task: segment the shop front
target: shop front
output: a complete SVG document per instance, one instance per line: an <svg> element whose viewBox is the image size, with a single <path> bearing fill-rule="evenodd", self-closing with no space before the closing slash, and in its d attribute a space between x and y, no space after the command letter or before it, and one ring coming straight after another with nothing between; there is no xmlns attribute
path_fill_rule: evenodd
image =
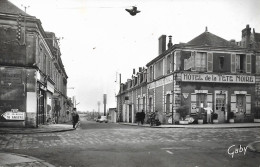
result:
<svg viewBox="0 0 260 167"><path fill-rule="evenodd" d="M212 108L213 112L218 114L218 123L225 123L229 122L230 115L231 111L234 115L235 122L252 122L252 115L254 107L252 100L255 96L255 76L237 75L230 75L208 74L192 74L182 73L181 79L181 83L182 105L188 105L190 109L190 115L196 117L200 111L206 108Z"/></svg>

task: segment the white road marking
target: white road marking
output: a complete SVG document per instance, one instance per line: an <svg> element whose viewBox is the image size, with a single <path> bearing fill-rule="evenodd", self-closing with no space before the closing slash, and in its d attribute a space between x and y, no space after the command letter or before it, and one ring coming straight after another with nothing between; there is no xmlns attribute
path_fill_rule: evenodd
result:
<svg viewBox="0 0 260 167"><path fill-rule="evenodd" d="M177 149L175 150L180 149L191 149L188 147L172 147L170 148L160 148L163 150L174 150Z"/></svg>
<svg viewBox="0 0 260 167"><path fill-rule="evenodd" d="M167 150L166 151L167 153L172 154L173 154L171 151Z"/></svg>

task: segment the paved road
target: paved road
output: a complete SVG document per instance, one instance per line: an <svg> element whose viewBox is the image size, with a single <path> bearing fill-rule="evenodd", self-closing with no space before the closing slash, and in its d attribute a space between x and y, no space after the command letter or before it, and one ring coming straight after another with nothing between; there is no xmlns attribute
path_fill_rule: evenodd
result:
<svg viewBox="0 0 260 167"><path fill-rule="evenodd" d="M45 160L51 164L58 166L153 166L195 166L253 166L260 167L260 154L247 151L246 145L251 142L260 140L260 128L236 129L184 129L180 128L168 129L161 129L131 126L122 125L107 123L86 122L82 121L80 129L73 131L57 133L37 134L18 134L0 135L0 151L24 154Z"/></svg>

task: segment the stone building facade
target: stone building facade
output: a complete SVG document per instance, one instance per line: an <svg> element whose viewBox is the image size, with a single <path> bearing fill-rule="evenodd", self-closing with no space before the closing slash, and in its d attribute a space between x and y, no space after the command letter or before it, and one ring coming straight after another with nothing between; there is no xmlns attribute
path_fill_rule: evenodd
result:
<svg viewBox="0 0 260 167"><path fill-rule="evenodd" d="M160 121L164 124L170 124L179 121L179 114L175 111L182 106L187 106L189 115L194 118L196 123L198 112L203 108L209 107L213 109L213 112L218 114L218 121L221 123L227 123L231 112L235 114L235 122L252 122L253 120L256 107L259 107L259 88L260 60L258 34L253 31L253 35L246 35L245 32L250 34L249 25L242 32L242 38L241 42L235 42L234 40L228 41L211 33L207 30L187 43L175 44L173 46L171 36L166 47L166 35L162 35L159 39L159 55L151 61L147 63L145 72L146 74L146 81L133 88L129 88L127 85L132 82L134 78L130 79L127 83L121 85L120 91L118 95L118 109L119 113L125 113L126 109L119 107L124 105L129 101L132 105L132 115L140 111L136 102L137 96L144 97L142 109L148 114L150 112L158 111ZM129 100L120 100L121 96L130 96L134 101ZM141 94L135 93L141 90Z"/></svg>
<svg viewBox="0 0 260 167"><path fill-rule="evenodd" d="M63 122L68 121L69 117L67 110L70 104L67 99L67 81L68 77L62 63L60 50L57 38L54 33L44 31L40 20L33 16L31 16L24 12L7 0L1 0L0 3L0 125L3 126L30 127L38 127L38 125L47 123L48 122Z"/></svg>

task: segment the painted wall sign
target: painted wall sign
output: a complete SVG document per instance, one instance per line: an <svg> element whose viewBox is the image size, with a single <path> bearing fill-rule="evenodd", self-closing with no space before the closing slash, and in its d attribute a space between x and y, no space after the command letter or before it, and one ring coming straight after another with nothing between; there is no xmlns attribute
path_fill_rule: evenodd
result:
<svg viewBox="0 0 260 167"><path fill-rule="evenodd" d="M186 73L182 73L182 75L181 77L183 82L211 82L228 83L247 83L254 84L255 82L255 76L239 75L226 75L208 74L196 74Z"/></svg>
<svg viewBox="0 0 260 167"><path fill-rule="evenodd" d="M1 116L5 118L7 120L25 120L25 112L21 112L17 111L13 112L14 111L8 111L4 113L1 115Z"/></svg>
<svg viewBox="0 0 260 167"><path fill-rule="evenodd" d="M152 89L158 87L168 84L173 83L173 76L172 75L165 78L158 80L149 84L148 83L148 87L147 85L148 89Z"/></svg>

